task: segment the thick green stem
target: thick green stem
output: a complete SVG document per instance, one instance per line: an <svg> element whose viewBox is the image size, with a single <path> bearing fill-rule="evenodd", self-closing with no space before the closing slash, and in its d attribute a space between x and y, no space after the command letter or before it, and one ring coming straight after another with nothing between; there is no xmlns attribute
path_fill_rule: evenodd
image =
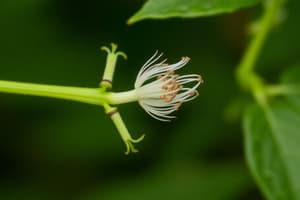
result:
<svg viewBox="0 0 300 200"><path fill-rule="evenodd" d="M263 83L262 79L254 72L254 68L265 41L268 35L281 8L284 0L271 0L266 3L265 11L262 17L258 22L259 26L258 30L255 34L246 51L243 57L241 62L238 67L236 72L237 78L241 86L246 90L251 90L255 96L256 91L258 90L262 91Z"/></svg>
<svg viewBox="0 0 300 200"><path fill-rule="evenodd" d="M97 105L102 105L108 101L106 93L100 91L99 88L94 88L72 87L60 86L52 85L38 84L18 82L10 81L6 81L0 80L0 92L10 93L14 94L18 94L29 95L46 97L62 99L76 101L84 103L92 104Z"/></svg>

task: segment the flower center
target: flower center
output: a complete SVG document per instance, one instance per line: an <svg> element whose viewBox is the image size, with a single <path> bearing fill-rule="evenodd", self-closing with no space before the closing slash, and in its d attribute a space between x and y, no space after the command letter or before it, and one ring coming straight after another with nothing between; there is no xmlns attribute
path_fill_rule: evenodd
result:
<svg viewBox="0 0 300 200"><path fill-rule="evenodd" d="M161 89L165 91L166 94L160 96L161 99L167 103L169 103L175 98L178 93L178 92L181 87L181 85L176 81L176 77L180 76L176 74L173 72L175 71L169 70L163 78L159 77L157 78L162 80L161 81L165 82L164 83L161 88Z"/></svg>

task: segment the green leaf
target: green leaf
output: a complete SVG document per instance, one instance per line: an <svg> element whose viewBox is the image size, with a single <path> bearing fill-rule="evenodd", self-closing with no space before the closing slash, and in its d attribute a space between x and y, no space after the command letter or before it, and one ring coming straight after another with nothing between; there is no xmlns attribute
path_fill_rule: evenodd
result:
<svg viewBox="0 0 300 200"><path fill-rule="evenodd" d="M244 122L246 150L247 158L252 172L261 188L269 199L300 199L300 157L299 153L300 149L300 95L295 91L300 82L299 78L300 74L300 65L297 65L284 72L281 79L281 83L285 90L293 92L284 92L285 96L280 99L276 99L267 107L264 110L257 106L250 108L246 114Z"/></svg>
<svg viewBox="0 0 300 200"><path fill-rule="evenodd" d="M245 140L247 161L253 174L261 189L268 199L277 200L287 200L300 199L300 145L300 109L291 102L286 99L282 99L278 100L273 100L270 105L263 109L256 105L252 106L246 113L244 120Z"/></svg>
<svg viewBox="0 0 300 200"><path fill-rule="evenodd" d="M161 19L173 17L181 17L190 18L195 17L210 16L224 13L228 13L233 12L240 9L255 5L260 0L191 0L187 1L177 0L148 0L144 5L141 10L140 10L128 20L128 24L132 24L138 21L149 18L154 19Z"/></svg>
<svg viewBox="0 0 300 200"><path fill-rule="evenodd" d="M300 72L300 65L295 65L284 72L281 78L281 81L283 85L287 85L293 87L294 92L287 96L288 100L300 107L300 78L299 80Z"/></svg>

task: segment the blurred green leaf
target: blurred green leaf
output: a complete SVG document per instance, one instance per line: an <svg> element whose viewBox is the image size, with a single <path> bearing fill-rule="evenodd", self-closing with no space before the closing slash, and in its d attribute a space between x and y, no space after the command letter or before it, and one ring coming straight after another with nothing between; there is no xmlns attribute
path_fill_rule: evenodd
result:
<svg viewBox="0 0 300 200"><path fill-rule="evenodd" d="M285 99L275 100L263 110L257 105L252 106L246 113L244 122L246 153L249 166L260 187L268 199L300 199L300 171L300 158L299 154L300 148L299 144L300 138L300 111L296 106Z"/></svg>
<svg viewBox="0 0 300 200"><path fill-rule="evenodd" d="M148 0L140 10L128 20L128 24L131 24L141 20L149 18L156 19L161 19L173 17L184 17L188 18L206 16L210 16L225 13L233 12L242 8L252 6L259 2L259 0L213 0L215 1L209 0L192 0L188 1L174 0L163 0L165 1L157 0Z"/></svg>
<svg viewBox="0 0 300 200"><path fill-rule="evenodd" d="M283 98L274 100L266 109L262 109L258 106L254 106L247 111L244 124L246 139L246 152L249 165L261 188L269 199L300 199L300 175L299 171L300 165L300 157L298 154L300 148L299 144L300 140L300 96L295 93L291 93L291 95L284 96ZM299 84L300 66L297 65L284 72L281 78L282 85L294 85Z"/></svg>
<svg viewBox="0 0 300 200"><path fill-rule="evenodd" d="M281 82L285 85L299 85L300 81L299 79L300 73L300 65L295 65L284 72L281 78ZM288 100L290 101L296 105L300 108L300 97L299 93L298 95L294 94L296 95L291 95L287 96ZM300 93L300 90L299 91Z"/></svg>

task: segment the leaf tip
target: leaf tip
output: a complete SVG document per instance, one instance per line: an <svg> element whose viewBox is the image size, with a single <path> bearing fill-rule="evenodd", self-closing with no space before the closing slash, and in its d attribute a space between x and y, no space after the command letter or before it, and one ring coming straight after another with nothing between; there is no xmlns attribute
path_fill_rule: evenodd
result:
<svg viewBox="0 0 300 200"><path fill-rule="evenodd" d="M128 25L132 25L138 21L138 19L136 19L135 15L131 17L127 20L126 24Z"/></svg>

